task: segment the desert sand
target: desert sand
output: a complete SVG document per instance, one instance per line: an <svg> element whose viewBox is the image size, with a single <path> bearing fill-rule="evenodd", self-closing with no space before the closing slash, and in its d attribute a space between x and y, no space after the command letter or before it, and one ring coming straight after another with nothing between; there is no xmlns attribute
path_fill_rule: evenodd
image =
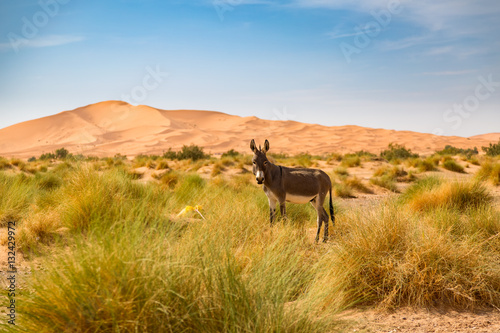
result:
<svg viewBox="0 0 500 333"><path fill-rule="evenodd" d="M402 144L413 151L421 154L432 153L443 148L448 144L462 148L469 148L486 146L491 142L498 142L500 133L491 133L468 138L453 136L447 137L407 131L368 128L357 126L326 126L289 121L262 120L256 117L241 117L213 111L179 110L163 110L143 105L136 106L120 101L107 101L20 123L0 129L0 156L27 158L64 147L74 154L92 155L101 157L112 156L118 153L134 156L140 154L161 154L169 149L178 150L184 145L194 144L203 147L206 153L219 154L232 149L242 152L248 152L249 141L253 138L262 143L266 138L270 140L273 152L285 152L291 154L306 152L313 154L320 154L333 152L344 153L366 150L377 153L384 149L392 142Z"/></svg>

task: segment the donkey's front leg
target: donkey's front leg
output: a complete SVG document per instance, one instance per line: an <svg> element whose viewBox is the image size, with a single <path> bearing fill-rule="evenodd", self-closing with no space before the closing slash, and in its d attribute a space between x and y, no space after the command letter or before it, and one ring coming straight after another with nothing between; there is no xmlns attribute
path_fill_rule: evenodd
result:
<svg viewBox="0 0 500 333"><path fill-rule="evenodd" d="M270 217L270 224L272 227L273 223L273 222L276 216L276 209L277 201L270 198L267 199L269 199Z"/></svg>
<svg viewBox="0 0 500 333"><path fill-rule="evenodd" d="M286 207L285 202L280 202L280 212L283 219L286 219Z"/></svg>

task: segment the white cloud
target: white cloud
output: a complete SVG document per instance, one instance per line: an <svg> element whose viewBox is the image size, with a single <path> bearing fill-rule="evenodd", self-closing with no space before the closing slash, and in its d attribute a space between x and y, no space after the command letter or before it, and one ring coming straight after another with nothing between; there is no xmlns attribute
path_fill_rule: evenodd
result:
<svg viewBox="0 0 500 333"><path fill-rule="evenodd" d="M14 49L25 48L42 48L47 47L58 46L81 41L85 40L85 38L81 36L65 35L49 35L31 39L24 38L20 36L11 42L0 43L0 51L5 51Z"/></svg>
<svg viewBox="0 0 500 333"><path fill-rule="evenodd" d="M436 76L444 76L461 75L474 73L477 71L475 70L459 70L455 71L449 71L431 72L427 72L421 73L421 75Z"/></svg>

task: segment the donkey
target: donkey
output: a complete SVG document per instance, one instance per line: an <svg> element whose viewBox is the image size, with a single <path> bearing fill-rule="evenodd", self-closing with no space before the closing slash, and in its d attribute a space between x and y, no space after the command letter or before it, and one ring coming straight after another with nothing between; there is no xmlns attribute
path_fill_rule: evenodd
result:
<svg viewBox="0 0 500 333"><path fill-rule="evenodd" d="M330 178L324 171L318 169L300 168L290 168L273 164L268 159L266 154L270 147L268 139L265 139L264 148L257 148L254 140L252 138L250 147L254 154L253 159L253 173L258 184L263 184L263 189L269 200L271 227L276 216L276 206L279 201L281 216L286 218L286 211L285 202L297 203L301 204L310 202L317 211L317 232L315 240L318 242L323 221L325 225L323 242L326 242L328 238L328 225L329 217L323 206L327 194L329 191L329 208L333 226L335 222L332 200L332 186Z"/></svg>

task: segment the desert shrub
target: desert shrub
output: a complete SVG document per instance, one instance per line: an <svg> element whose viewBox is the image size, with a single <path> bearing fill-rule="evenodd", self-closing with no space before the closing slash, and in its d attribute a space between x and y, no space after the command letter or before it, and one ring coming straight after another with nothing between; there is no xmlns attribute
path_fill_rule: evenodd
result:
<svg viewBox="0 0 500 333"><path fill-rule="evenodd" d="M332 194L336 196L336 197L345 198L355 198L355 196L351 187L347 184L343 182L341 183L334 183L332 186Z"/></svg>
<svg viewBox="0 0 500 333"><path fill-rule="evenodd" d="M12 166L10 162L6 159L2 157L0 157L0 170L8 169L12 168Z"/></svg>
<svg viewBox="0 0 500 333"><path fill-rule="evenodd" d="M411 158L406 161L406 164L411 167L417 168L419 172L435 171L436 169L436 160L431 157L428 157L424 159L420 158ZM438 162L439 164L439 160L437 160Z"/></svg>
<svg viewBox="0 0 500 333"><path fill-rule="evenodd" d="M168 171L170 172L163 173L159 178L160 183L169 187L170 188L174 188L177 184L180 178L180 176L178 172L174 171Z"/></svg>
<svg viewBox="0 0 500 333"><path fill-rule="evenodd" d="M162 159L163 160L159 160L156 166L156 170L161 170L168 169L169 167L168 163L167 161Z"/></svg>
<svg viewBox="0 0 500 333"><path fill-rule="evenodd" d="M60 148L55 151L55 157L58 159L63 159L69 156L69 151L68 150L64 148Z"/></svg>
<svg viewBox="0 0 500 333"><path fill-rule="evenodd" d="M408 188L401 200L409 206L413 211L428 211L434 209L456 209L460 211L464 211L470 209L475 209L486 206L491 203L492 199L491 195L484 186L477 182L443 182L434 178L429 178L416 183L413 187Z"/></svg>
<svg viewBox="0 0 500 333"><path fill-rule="evenodd" d="M233 158L242 156L243 155L233 149L232 149L228 151L223 153L221 156L221 158L227 157L231 157Z"/></svg>
<svg viewBox="0 0 500 333"><path fill-rule="evenodd" d="M475 165L479 166L480 164L480 163L477 157L472 157L468 159L468 162L474 165Z"/></svg>
<svg viewBox="0 0 500 333"><path fill-rule="evenodd" d="M58 176L55 174L51 172L52 173L38 174L37 174L35 178L37 185L39 189L48 190L52 190L57 188L61 186L62 184L62 179Z"/></svg>
<svg viewBox="0 0 500 333"><path fill-rule="evenodd" d="M327 164L333 164L333 162L339 162L341 161L343 156L341 154L335 153L330 153L325 157Z"/></svg>
<svg viewBox="0 0 500 333"><path fill-rule="evenodd" d="M495 220L499 216L492 209L478 213L486 223L479 221L476 211L472 211L463 220L473 220L481 225L490 224L490 231L479 234L475 233L476 228L463 228L458 231L442 227L442 221L431 212L427 215L411 213L396 203L388 202L377 208L350 212L343 217L342 231L339 235L335 246L322 256L316 264L330 267L319 272L309 292L319 298L318 306L331 307L353 306L351 304L372 305L387 308L407 306L435 307L444 305L460 309L472 309L487 306L497 306L500 302L500 286L498 261L500 257L499 242L491 238L500 230L500 220ZM453 219L454 212L440 212L442 218Z"/></svg>
<svg viewBox="0 0 500 333"><path fill-rule="evenodd" d="M370 183L372 183L372 184L380 187L385 188L393 192L399 192L398 188L397 187L396 182L393 177L389 176L390 175L385 175L383 176L377 177L373 177L370 179Z"/></svg>
<svg viewBox="0 0 500 333"><path fill-rule="evenodd" d="M211 177L214 177L222 173L225 169L223 165L223 162L222 164L220 160L213 165L211 173Z"/></svg>
<svg viewBox="0 0 500 333"><path fill-rule="evenodd" d="M28 161L29 162L35 162L37 160L35 156L33 156L29 158Z"/></svg>
<svg viewBox="0 0 500 333"><path fill-rule="evenodd" d="M27 214L30 206L34 201L36 196L36 185L32 177L28 177L23 173L16 175L8 175L4 173L0 173L0 226L7 226L8 222L19 221Z"/></svg>
<svg viewBox="0 0 500 333"><path fill-rule="evenodd" d="M353 178L348 178L344 180L344 182L347 186L356 190L357 191L368 194L372 194L374 192L366 186L360 179L356 177L351 177Z"/></svg>
<svg viewBox="0 0 500 333"><path fill-rule="evenodd" d="M340 167L338 167L333 170L334 174L338 175L339 176L348 176L349 174L348 170L346 168L342 167L338 166Z"/></svg>
<svg viewBox="0 0 500 333"><path fill-rule="evenodd" d="M500 154L500 139L499 142L495 144L491 143L490 142L489 147L482 147L482 150L485 152L487 156L499 156Z"/></svg>
<svg viewBox="0 0 500 333"><path fill-rule="evenodd" d="M223 165L221 166L231 166L235 164L235 162L234 158L228 157L221 157L221 159L217 162L219 162Z"/></svg>
<svg viewBox="0 0 500 333"><path fill-rule="evenodd" d="M361 166L361 159L358 155L352 154L346 154L342 159L341 166L348 168L351 167L357 167Z"/></svg>
<svg viewBox="0 0 500 333"><path fill-rule="evenodd" d="M202 148L193 144L193 145L188 146L184 145L181 150L181 151L177 153L177 159L190 159L194 161L196 161L200 159L206 159L210 157L209 155L204 153Z"/></svg>
<svg viewBox="0 0 500 333"><path fill-rule="evenodd" d="M301 153L299 154L294 156L294 160L293 165L297 165L303 167L310 167L313 165L312 158L313 158L312 155L311 155L307 153Z"/></svg>
<svg viewBox="0 0 500 333"><path fill-rule="evenodd" d="M448 170L451 171L459 173L465 173L463 166L462 166L452 159L448 159L443 162L443 167Z"/></svg>
<svg viewBox="0 0 500 333"><path fill-rule="evenodd" d="M39 158L41 160L46 160L55 159L56 157L54 153L46 153L42 154Z"/></svg>
<svg viewBox="0 0 500 333"><path fill-rule="evenodd" d="M11 158L10 164L17 167L21 168L25 166L25 164L22 160L17 158L13 158L12 160Z"/></svg>
<svg viewBox="0 0 500 333"><path fill-rule="evenodd" d="M138 180L142 178L143 178L144 174L138 171L134 170L124 170L124 172L125 176L131 180Z"/></svg>
<svg viewBox="0 0 500 333"><path fill-rule="evenodd" d="M466 149L454 147L450 145L446 145L444 149L440 151L435 152L442 155L454 155L452 156L461 155L465 155L469 160L473 155L477 155L479 153L477 147L472 148L471 150L470 148Z"/></svg>
<svg viewBox="0 0 500 333"><path fill-rule="evenodd" d="M270 157L274 158L276 160L281 160L289 158L289 155L285 153L281 152L279 153L268 153L267 156Z"/></svg>
<svg viewBox="0 0 500 333"><path fill-rule="evenodd" d="M500 185L500 163L498 162L489 161L485 161L477 172L476 177L481 180L484 181L488 180L489 181L494 185L496 186Z"/></svg>
<svg viewBox="0 0 500 333"><path fill-rule="evenodd" d="M145 166L149 169L155 169L156 167L156 162L153 160L149 160L147 161Z"/></svg>
<svg viewBox="0 0 500 333"><path fill-rule="evenodd" d="M436 169L436 163L433 159L428 157L420 162L417 166L418 170L421 172L435 171Z"/></svg>
<svg viewBox="0 0 500 333"><path fill-rule="evenodd" d="M418 157L418 154L415 154L411 152L411 150L406 148L405 146L394 143L389 143L388 148L380 153L380 157L388 161L400 160L404 160L410 158L414 158Z"/></svg>

